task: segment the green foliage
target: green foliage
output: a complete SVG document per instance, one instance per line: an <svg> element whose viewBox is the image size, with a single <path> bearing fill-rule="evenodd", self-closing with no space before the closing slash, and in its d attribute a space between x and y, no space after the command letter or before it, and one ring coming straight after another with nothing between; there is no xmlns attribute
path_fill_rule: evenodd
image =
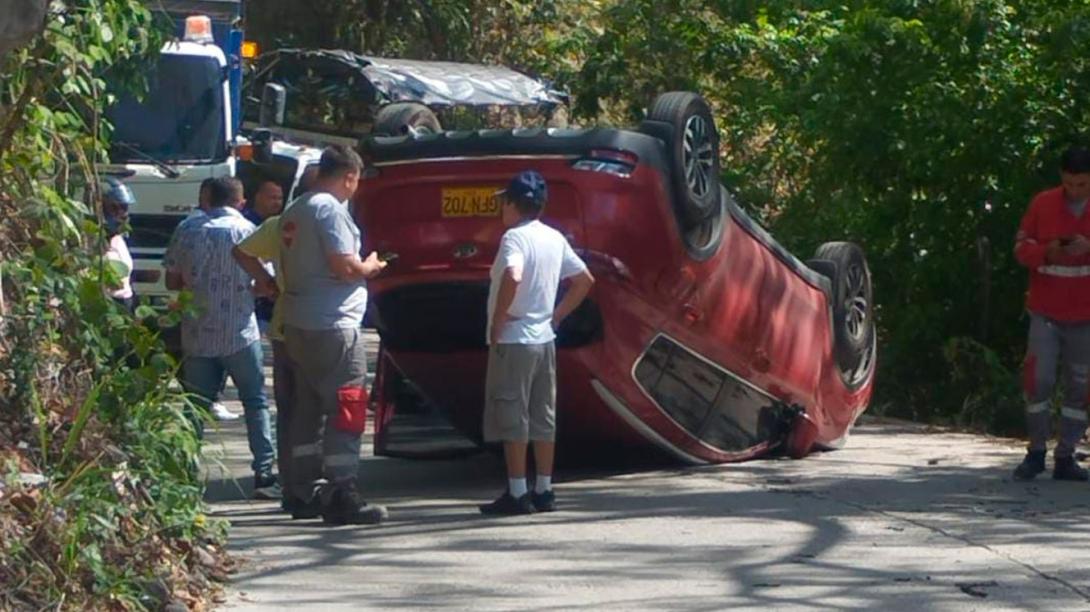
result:
<svg viewBox="0 0 1090 612"><path fill-rule="evenodd" d="M178 314L161 317L144 306L134 317L107 296L104 288L117 284L117 272L107 263L94 164L104 160L109 128L101 113L117 93L106 84L140 84L140 66L156 55L162 37L144 3L138 0L80 0L54 5L44 32L30 47L7 55L0 64L0 262L6 312L0 313L0 470L0 548L0 607L153 608L166 603L147 597L149 583L178 580L172 564L194 543L221 533L203 519L202 486L196 467L201 448L184 397L172 389L177 364L165 351L155 330L177 322ZM40 489L19 484L18 472L37 472L47 479Z"/></svg>
<svg viewBox="0 0 1090 612"><path fill-rule="evenodd" d="M987 430L1001 434L1010 435L1021 431L1024 425L1024 406L1017 378L1012 371L993 350L977 341L967 337L957 337L948 341L943 351L945 362L950 366L950 377L949 388L952 396L962 399L961 409L946 416L953 424L976 430Z"/></svg>

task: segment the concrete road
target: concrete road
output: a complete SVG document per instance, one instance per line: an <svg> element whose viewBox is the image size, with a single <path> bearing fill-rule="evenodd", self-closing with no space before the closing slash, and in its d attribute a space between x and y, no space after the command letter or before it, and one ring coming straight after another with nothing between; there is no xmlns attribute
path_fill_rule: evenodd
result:
<svg viewBox="0 0 1090 612"><path fill-rule="evenodd" d="M210 437L228 473L239 478L240 488L222 474L212 473L210 492L216 515L232 521L230 548L248 561L230 588L228 610L428 608L487 609L744 609L1029 610L1090 609L1090 486L1042 479L1029 484L1012 482L1008 474L1022 454L1015 442L969 435L930 432L920 427L871 420L860 424L845 450L816 455L801 461L773 460L699 468L659 466L628 473L567 472L558 475L559 513L496 520L479 516L475 505L496 495L502 485L502 464L490 454L433 462L364 457L359 478L371 500L390 506L392 520L383 526L329 528L316 521L290 521L273 503L245 501L250 486L243 426L235 421Z"/></svg>

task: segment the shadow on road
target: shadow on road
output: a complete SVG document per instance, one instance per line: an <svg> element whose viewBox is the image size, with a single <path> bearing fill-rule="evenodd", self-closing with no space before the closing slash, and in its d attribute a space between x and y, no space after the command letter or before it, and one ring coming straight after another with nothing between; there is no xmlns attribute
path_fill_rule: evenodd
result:
<svg viewBox="0 0 1090 612"><path fill-rule="evenodd" d="M503 484L502 461L488 453L446 461L417 461L371 457L361 461L360 484L368 496L391 507L391 522L380 527L328 528L317 522L294 522L265 504L241 502L240 488L227 478L212 478L208 492L220 515L234 522L233 549L244 552L276 550L276 563L257 562L243 575L246 583L287 583L334 568L355 567L376 579L397 581L397 588L368 590L367 606L508 605L512 596L509 585L486 578L434 585L421 576L446 576L481 567L480 555L540 563L533 573L548 584L680 583L705 575L707 584L687 595L612 596L607 602L613 607L722 609L726 602L773 607L813 605L815 598L869 608L897 601L919 610L990 602L1015 604L1028 595L1011 578L995 576L996 567L1047 587L1033 593L1035 607L1044 609L1090 599L1083 587L1090 575L1081 565L1066 573L1021 560L1017 550L1056 551L1056 555L1077 554L1090 543L1090 501L1085 484L1009 481L1009 471L1020 454L1010 446L956 434L928 434L915 427L873 426L860 428L849 449L800 460L767 460L722 466L688 467L659 463L632 470L584 469L559 473L560 513L503 519L481 518L474 505L495 495ZM321 603L351 603L352 595L322 597ZM548 598L534 600L534 608L549 609Z"/></svg>

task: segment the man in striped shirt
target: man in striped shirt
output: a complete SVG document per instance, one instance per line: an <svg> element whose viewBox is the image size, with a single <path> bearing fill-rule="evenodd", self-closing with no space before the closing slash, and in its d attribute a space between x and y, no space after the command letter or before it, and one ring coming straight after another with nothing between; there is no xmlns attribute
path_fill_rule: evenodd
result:
<svg viewBox="0 0 1090 612"><path fill-rule="evenodd" d="M175 262L170 259L179 250L173 247L178 241L180 236L191 230L199 228L207 219L207 212L210 206L210 188L215 179L207 178L200 183L197 207L176 226L169 240L163 262L164 269L168 270L175 267ZM221 421L236 420L239 416L231 412L219 401L225 387L225 380L221 380L219 392L213 397L210 412L215 419ZM163 338L172 354L181 359L181 345L180 330L177 326L162 331Z"/></svg>
<svg viewBox="0 0 1090 612"><path fill-rule="evenodd" d="M242 185L235 177L216 178L209 187L210 207L202 223L179 234L177 242L170 247L166 259L172 266L167 269L166 284L170 290L192 290L199 315L183 319L183 381L188 389L202 399L206 409L217 393L224 374L229 374L237 387L244 409L255 478L254 497L270 499L281 496L277 480L272 471L274 455L263 371L263 358L259 331L255 316L251 277L235 263L232 252L237 244L254 232L255 226L241 215L240 209L244 201Z"/></svg>

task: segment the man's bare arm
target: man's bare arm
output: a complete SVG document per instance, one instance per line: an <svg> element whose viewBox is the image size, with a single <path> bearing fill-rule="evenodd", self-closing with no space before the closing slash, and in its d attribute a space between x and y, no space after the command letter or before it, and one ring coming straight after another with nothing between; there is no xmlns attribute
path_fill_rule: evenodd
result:
<svg viewBox="0 0 1090 612"><path fill-rule="evenodd" d="M236 246L232 250L232 255L235 260L255 281L255 293L260 296L273 298L278 293L275 280L272 276L262 264L261 260L246 253Z"/></svg>
<svg viewBox="0 0 1090 612"><path fill-rule="evenodd" d="M558 327L560 323L576 309L583 301L596 281L589 271L585 270L571 279L571 285L561 301L554 310L553 321L554 327Z"/></svg>
<svg viewBox="0 0 1090 612"><path fill-rule="evenodd" d="M372 278L377 275L386 267L386 263L378 259L377 253L372 252L365 260L361 260L356 254L335 254L327 256L327 261L333 274L340 280L346 282L357 282Z"/></svg>

